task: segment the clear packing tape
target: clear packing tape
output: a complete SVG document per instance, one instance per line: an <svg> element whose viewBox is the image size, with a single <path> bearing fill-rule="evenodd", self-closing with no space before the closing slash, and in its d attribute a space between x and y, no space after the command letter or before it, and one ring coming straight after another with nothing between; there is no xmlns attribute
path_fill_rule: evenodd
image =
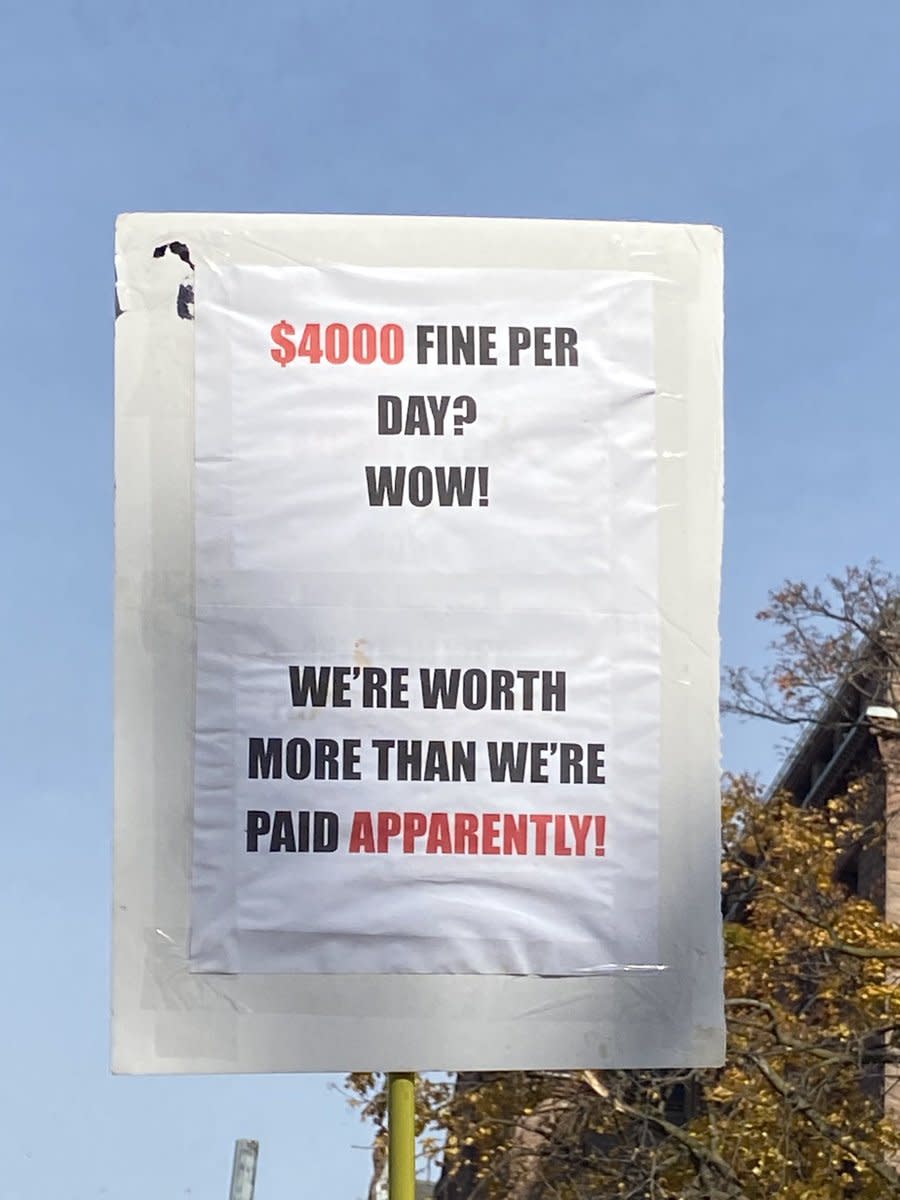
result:
<svg viewBox="0 0 900 1200"><path fill-rule="evenodd" d="M722 507L721 424L721 240L717 230L692 226L429 218L188 214L137 214L120 219L117 238L116 423L116 873L114 927L113 1068L128 1073L390 1070L482 1070L714 1065L723 1055L722 957L718 910L718 763L708 748L717 741L718 575ZM198 973L189 962L192 838L195 629L194 530L194 271L197 263L275 266L321 262L373 267L539 268L641 272L653 282L657 509L659 528L661 699L657 961L586 965L564 975Z"/></svg>

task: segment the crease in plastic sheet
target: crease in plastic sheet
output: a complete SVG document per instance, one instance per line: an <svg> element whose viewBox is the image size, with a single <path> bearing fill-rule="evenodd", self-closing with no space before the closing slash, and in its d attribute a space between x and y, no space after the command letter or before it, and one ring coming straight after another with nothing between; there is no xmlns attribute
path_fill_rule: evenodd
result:
<svg viewBox="0 0 900 1200"><path fill-rule="evenodd" d="M456 221L318 217L204 217L128 217L120 223L117 263L121 315L117 331L117 800L120 822L117 852L114 1066L125 1071L424 1069L564 1068L589 1062L605 1066L698 1065L722 1059L721 951L715 905L718 845L712 815L717 803L716 720L718 556L721 513L720 339L721 259L717 233L705 229L686 239L682 227L605 226L601 223ZM184 264L152 259L152 248L168 239L186 243L196 264L348 262L377 267L444 266L622 270L655 276L654 350L662 676L658 962L589 963L582 977L434 975L192 974L188 954L191 809L192 519L194 324L178 316L175 297L184 280ZM284 580L287 604L304 592L302 579ZM287 246L286 254L270 254L259 242ZM577 614L591 598L575 589ZM685 563L686 535L695 553Z"/></svg>

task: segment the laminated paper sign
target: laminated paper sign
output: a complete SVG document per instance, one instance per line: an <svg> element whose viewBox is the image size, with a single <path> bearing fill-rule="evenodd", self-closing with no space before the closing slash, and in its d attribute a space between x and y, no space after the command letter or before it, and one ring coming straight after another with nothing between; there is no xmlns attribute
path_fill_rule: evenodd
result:
<svg viewBox="0 0 900 1200"><path fill-rule="evenodd" d="M656 534L652 294L646 276L613 271L371 270L334 265L270 268L236 265L202 271L197 280L197 685L192 962L199 971L574 973L656 962L656 886L659 731L658 541Z"/></svg>
<svg viewBox="0 0 900 1200"><path fill-rule="evenodd" d="M116 242L116 802L112 1052L114 1070L133 1073L681 1068L721 1064L724 1047L719 849L718 606L722 511L722 248L720 231L701 225L320 214L133 213L118 219Z"/></svg>
<svg viewBox="0 0 900 1200"><path fill-rule="evenodd" d="M196 281L196 706L191 968L198 972L579 974L658 964L660 657L653 294L647 273L614 270L369 268L334 264L272 266L222 263L198 266Z"/></svg>

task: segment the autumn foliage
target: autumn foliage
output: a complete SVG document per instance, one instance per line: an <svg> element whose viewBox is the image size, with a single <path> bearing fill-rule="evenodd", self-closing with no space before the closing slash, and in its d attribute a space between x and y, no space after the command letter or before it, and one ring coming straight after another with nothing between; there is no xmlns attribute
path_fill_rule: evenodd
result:
<svg viewBox="0 0 900 1200"><path fill-rule="evenodd" d="M817 807L800 807L793 796L767 796L751 778L729 778L723 788L722 894L728 1056L721 1069L675 1072L583 1071L561 1074L471 1075L423 1082L420 1109L423 1150L442 1157L439 1195L448 1200L591 1200L605 1196L656 1200L754 1200L775 1196L790 1200L873 1200L900 1195L900 1033L900 988L900 929L881 916L877 873L870 887L861 889L855 867L863 854L884 864L885 766L876 752L864 773ZM890 700L893 674L890 580L871 568L851 571L819 590L787 583L762 614L780 633L773 670L756 677L733 673L731 702L760 715L814 716L863 657L865 686L871 688L873 654L882 667ZM349 1087L367 1115L383 1128L383 1093L375 1076L353 1076Z"/></svg>

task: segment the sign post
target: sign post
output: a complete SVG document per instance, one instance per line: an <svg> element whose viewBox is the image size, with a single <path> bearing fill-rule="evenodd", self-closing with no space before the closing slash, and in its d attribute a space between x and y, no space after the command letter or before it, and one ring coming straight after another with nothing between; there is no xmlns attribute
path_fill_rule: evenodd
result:
<svg viewBox="0 0 900 1200"><path fill-rule="evenodd" d="M388 1098L388 1168L390 1200L415 1200L415 1075L411 1073L390 1073L387 1080Z"/></svg>
<svg viewBox="0 0 900 1200"><path fill-rule="evenodd" d="M238 1139L235 1143L230 1189L229 1200L254 1200L259 1144L256 1140Z"/></svg>

